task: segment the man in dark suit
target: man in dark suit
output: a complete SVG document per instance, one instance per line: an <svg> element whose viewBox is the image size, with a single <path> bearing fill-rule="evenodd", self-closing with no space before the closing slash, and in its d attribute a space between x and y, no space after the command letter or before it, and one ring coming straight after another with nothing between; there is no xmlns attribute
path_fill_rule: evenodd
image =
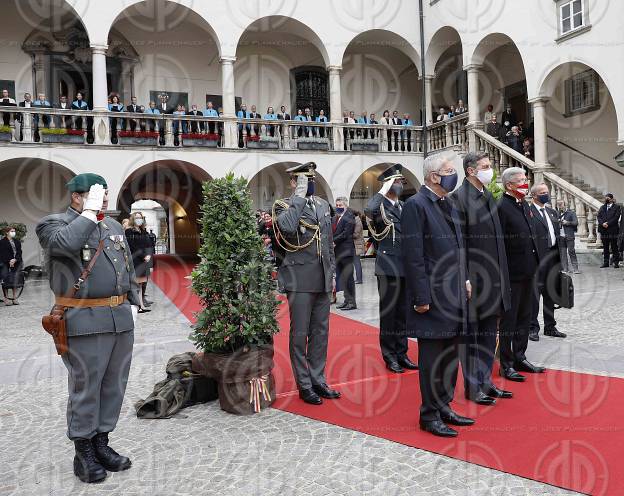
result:
<svg viewBox="0 0 624 496"><path fill-rule="evenodd" d="M290 115L287 111L285 106L283 104L280 108L280 112L277 115L277 119L280 120L291 120L291 116Z"/></svg>
<svg viewBox="0 0 624 496"><path fill-rule="evenodd" d="M605 197L604 205L601 206L597 215L598 228L603 244L603 264L600 268L609 268L610 256L613 256L614 267L619 269L619 253L617 243L619 228L618 222L621 214L621 207L615 203L613 194L607 193Z"/></svg>
<svg viewBox="0 0 624 496"><path fill-rule="evenodd" d="M340 197L336 199L336 213L332 220L332 227L334 246L334 250L336 261L336 273L339 274L339 285L342 289L344 293L344 301L342 305L337 306L337 308L345 311L349 311L357 308L355 291L354 268L355 247L353 239L353 235L355 226L355 217L352 210L348 209L348 199L345 197Z"/></svg>
<svg viewBox="0 0 624 496"><path fill-rule="evenodd" d="M505 110L502 114L501 121L506 133L510 131L512 127L516 125L518 121L517 120L515 112L512 109L511 104L508 103Z"/></svg>
<svg viewBox="0 0 624 496"><path fill-rule="evenodd" d="M200 121L190 121L190 133L196 133L203 132L204 128L204 124ZM199 111L196 104L193 104L190 111L186 115L197 117L203 116L203 112Z"/></svg>
<svg viewBox="0 0 624 496"><path fill-rule="evenodd" d="M453 154L437 154L426 157L423 167L424 186L405 203L401 220L402 232L402 253L407 291L407 336L418 338L419 354L418 360L420 387L422 401L420 409L420 428L437 436L448 437L458 436L458 432L446 424L463 426L472 425L474 420L459 415L450 408L457 376L458 362L457 346L459 337L466 333L467 303L471 289L468 281L459 215L447 196L456 186L458 178L453 162L457 157Z"/></svg>
<svg viewBox="0 0 624 496"><path fill-rule="evenodd" d="M544 183L539 183L530 188L533 200L531 206L534 224L534 231L537 243L539 259L538 275L533 296L532 312L529 337L533 341L538 341L540 328L538 319L540 294L543 300L544 335L555 337L565 338L566 334L557 330L554 314L554 303L552 296L556 290L556 284L561 268L560 249L559 240L561 229L558 212L547 206L551 201L548 186Z"/></svg>
<svg viewBox="0 0 624 496"><path fill-rule="evenodd" d="M322 404L322 398L331 399L340 398L340 393L328 387L325 376L330 308L330 298L335 270L335 262L331 226L331 211L328 202L314 195L315 191L314 172L317 164L310 162L289 168L287 172L291 175L292 196L288 199L278 200L273 207L273 224L277 241L285 251L285 257L278 271L279 284L287 292L290 320L289 348L292 367L300 398L307 403L318 405Z"/></svg>
<svg viewBox="0 0 624 496"><path fill-rule="evenodd" d="M495 403L497 398L512 398L512 393L498 388L491 382L491 374L495 356L498 318L505 311L511 308L511 296L507 260L502 230L494 198L487 188L493 177L493 169L487 152L467 153L463 161L465 177L463 184L451 196L459 213L462 223L462 233L466 246L468 277L472 285L472 297L468 305L468 334L465 341L460 345L460 357L464 379L464 393L466 398L479 404L490 405Z"/></svg>
<svg viewBox="0 0 624 496"><path fill-rule="evenodd" d="M490 123L487 124L486 130L487 134L501 141L504 141L505 135L505 129L497 121L497 117L495 113L493 113L491 119Z"/></svg>
<svg viewBox="0 0 624 496"><path fill-rule="evenodd" d="M168 103L169 97L167 94L159 94L159 103L157 108L158 108L160 114L172 114L175 110L175 106Z"/></svg>
<svg viewBox="0 0 624 496"><path fill-rule="evenodd" d="M9 93L7 89L3 89L2 94L0 98L0 106L9 106L13 107L17 106L14 98L10 97ZM11 112L3 112L3 123L6 127L10 125L11 116Z"/></svg>
<svg viewBox="0 0 624 496"><path fill-rule="evenodd" d="M395 126L399 126L403 125L403 121L399 117L398 111L395 110L391 119L391 125ZM399 138L400 134L398 129L393 129L394 151L399 151ZM389 144L389 151L391 148L391 144Z"/></svg>
<svg viewBox="0 0 624 496"><path fill-rule="evenodd" d="M56 127L64 127L68 129L72 129L72 118L68 116L59 115L61 116L57 116L57 120ZM62 110L71 110L71 105L68 101L66 95L61 95L59 99L59 103L55 105L55 108Z"/></svg>
<svg viewBox="0 0 624 496"><path fill-rule="evenodd" d="M394 373L403 373L405 369L415 370L419 367L407 357L408 341L405 332L406 307L405 286L405 278L401 253L401 219L403 203L400 199L405 181L401 164L396 164L383 172L377 179L383 183L382 189L369 200L365 210L368 221L369 230L376 243L377 253L375 267L379 296L380 346L383 358L387 368Z"/></svg>
<svg viewBox="0 0 624 496"><path fill-rule="evenodd" d="M525 170L518 167L511 167L504 170L501 179L505 192L498 203L498 212L504 238L506 254L509 266L509 277L511 289L511 308L504 313L499 324L500 375L512 381L523 382L526 378L518 372L543 373L545 368L531 364L526 358L529 330L532 308L532 286L539 264L539 255L534 233L532 214L530 208L524 199L529 191Z"/></svg>
<svg viewBox="0 0 624 496"><path fill-rule="evenodd" d="M563 233L561 241L561 257L564 272L570 272L570 262L572 267L572 271L576 274L580 273L577 257L575 250L575 240L578 224L578 218L576 214L570 207L566 207L563 200L558 200L557 205L560 223L563 229Z"/></svg>
<svg viewBox="0 0 624 496"><path fill-rule="evenodd" d="M131 100L131 104L127 105L126 110L127 112L136 113L143 113L142 107L137 104L137 97L132 95ZM135 131L137 127L137 120L133 119L129 119L129 128L131 131ZM145 129L144 128L144 121L139 121L141 125L140 126L141 130ZM128 126L124 123L124 129Z"/></svg>

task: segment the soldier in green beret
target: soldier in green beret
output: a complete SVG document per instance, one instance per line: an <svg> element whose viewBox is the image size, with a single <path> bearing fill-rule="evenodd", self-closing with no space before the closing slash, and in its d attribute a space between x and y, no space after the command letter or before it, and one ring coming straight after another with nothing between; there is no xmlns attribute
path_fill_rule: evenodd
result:
<svg viewBox="0 0 624 496"><path fill-rule="evenodd" d="M67 409L68 438L75 443L74 473L83 482L100 482L107 476L107 471L122 471L132 466L130 460L114 451L108 444L109 433L115 428L120 412L130 368L134 338L134 315L140 302L130 250L121 224L104 214L108 207L107 184L101 176L91 173L78 175L67 183L72 202L66 212L45 217L37 225L36 232L43 249L51 288L55 297L55 305L63 309L66 326L68 351L61 357L68 371L69 399Z"/></svg>

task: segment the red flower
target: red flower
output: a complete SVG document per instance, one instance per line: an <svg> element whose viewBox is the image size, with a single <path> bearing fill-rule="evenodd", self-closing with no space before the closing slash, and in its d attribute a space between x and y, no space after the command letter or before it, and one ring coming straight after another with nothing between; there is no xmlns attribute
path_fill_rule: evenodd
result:
<svg viewBox="0 0 624 496"><path fill-rule="evenodd" d="M258 135L248 135L246 139L248 141L259 142L260 140L260 136Z"/></svg>
<svg viewBox="0 0 624 496"><path fill-rule="evenodd" d="M83 130L75 129L67 129L67 130L66 134L69 135L84 136L84 132Z"/></svg>

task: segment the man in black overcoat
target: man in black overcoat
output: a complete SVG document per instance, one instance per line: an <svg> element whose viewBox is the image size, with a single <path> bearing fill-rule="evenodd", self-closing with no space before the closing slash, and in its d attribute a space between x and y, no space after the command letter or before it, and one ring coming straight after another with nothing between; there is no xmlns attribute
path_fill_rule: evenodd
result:
<svg viewBox="0 0 624 496"><path fill-rule="evenodd" d="M468 335L466 340L460 347L460 357L464 379L464 391L466 398L479 404L490 405L495 403L497 398L512 398L512 393L498 388L491 382L491 374L495 356L498 318L511 307L511 297L506 252L495 200L487 188L493 177L493 170L487 152L467 153L464 158L463 165L466 178L461 186L451 196L459 212L462 223L462 234L466 245L468 276L472 286L472 297L469 303L468 326Z"/></svg>
<svg viewBox="0 0 624 496"><path fill-rule="evenodd" d="M604 205L601 206L597 215L598 230L601 236L603 244L603 264L600 268L609 268L610 256L613 256L614 267L619 269L619 254L617 242L619 227L618 223L621 212L620 206L615 203L613 194L607 193L605 197Z"/></svg>

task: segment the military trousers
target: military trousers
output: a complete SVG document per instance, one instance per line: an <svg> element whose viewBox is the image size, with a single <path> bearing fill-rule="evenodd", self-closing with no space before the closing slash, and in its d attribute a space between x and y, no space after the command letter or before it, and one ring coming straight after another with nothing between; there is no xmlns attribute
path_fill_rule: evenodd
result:
<svg viewBox="0 0 624 496"><path fill-rule="evenodd" d="M289 348L292 370L299 390L309 389L314 385L326 384L325 369L327 357L328 334L330 307L330 293L322 292L315 293L295 292L288 292L287 296L289 305L290 323Z"/></svg>
<svg viewBox="0 0 624 496"><path fill-rule="evenodd" d="M68 337L69 352L62 357L68 372L67 434L70 440L81 439L89 439L100 433L112 432L116 426L120 413L130 369L134 339L134 330L118 333L103 333Z"/></svg>

